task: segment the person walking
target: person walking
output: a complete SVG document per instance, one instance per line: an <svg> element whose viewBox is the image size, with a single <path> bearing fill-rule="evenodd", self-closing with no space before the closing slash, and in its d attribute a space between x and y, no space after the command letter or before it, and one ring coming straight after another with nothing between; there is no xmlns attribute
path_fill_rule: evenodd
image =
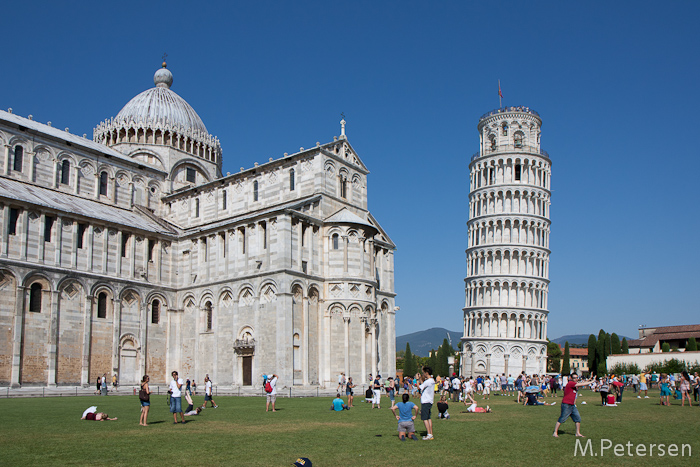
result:
<svg viewBox="0 0 700 467"><path fill-rule="evenodd" d="M434 402L435 387L435 382L431 375L433 369L425 365L422 369L421 382L419 388L421 392L421 419L425 426L427 433L422 439L425 440L434 440L431 416L431 409Z"/></svg>
<svg viewBox="0 0 700 467"><path fill-rule="evenodd" d="M108 391L107 382L106 373L104 373L101 380L101 393L103 396L107 396L108 395Z"/></svg>
<svg viewBox="0 0 700 467"><path fill-rule="evenodd" d="M207 401L211 402L211 406L214 408L218 408L218 406L215 402L212 397L212 382L208 375L205 378L205 390L204 403L202 407L202 408L206 408Z"/></svg>
<svg viewBox="0 0 700 467"><path fill-rule="evenodd" d="M581 420L580 415L575 404L578 390L579 387L583 387L590 384L591 380L579 382L577 373L573 373L568 380L567 384L564 388L560 416L555 425L553 436L558 438L558 431L561 424L571 417L576 426L576 437L584 437L580 432L580 426Z"/></svg>
<svg viewBox="0 0 700 467"><path fill-rule="evenodd" d="M177 417L177 413L180 413L182 424L186 423L184 419L184 415L182 411L181 403L182 387L184 384L183 380L179 377L177 371L173 371L171 375L173 379L170 383L169 389L170 395L170 411L173 415L174 419L174 424L178 424Z"/></svg>
<svg viewBox="0 0 700 467"><path fill-rule="evenodd" d="M686 398L690 407L692 404L690 397L690 378L689 373L684 369L681 374L680 383L679 389L680 389L682 401L682 406L684 406Z"/></svg>
<svg viewBox="0 0 700 467"><path fill-rule="evenodd" d="M141 412L139 425L144 426L148 426L147 423L148 414L150 407L150 396L151 392L148 384L149 380L149 375L144 375L140 384L141 388L139 395L141 406Z"/></svg>
<svg viewBox="0 0 700 467"><path fill-rule="evenodd" d="M272 412L276 412L275 405L277 392L276 387L278 381L278 377L275 373L270 377L268 376L269 381L268 382L270 386L271 390L267 393L266 402L266 412L268 412L271 404L272 408Z"/></svg>

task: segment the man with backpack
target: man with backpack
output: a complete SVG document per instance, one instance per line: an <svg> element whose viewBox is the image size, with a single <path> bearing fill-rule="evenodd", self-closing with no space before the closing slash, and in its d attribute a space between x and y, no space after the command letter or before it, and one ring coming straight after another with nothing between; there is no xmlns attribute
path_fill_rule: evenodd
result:
<svg viewBox="0 0 700 467"><path fill-rule="evenodd" d="M276 386L278 377L275 373L270 376L268 374L267 380L265 383L265 391L267 394L266 408L266 412L270 411L269 410L270 404L272 405L272 411L276 412L275 406L276 396Z"/></svg>

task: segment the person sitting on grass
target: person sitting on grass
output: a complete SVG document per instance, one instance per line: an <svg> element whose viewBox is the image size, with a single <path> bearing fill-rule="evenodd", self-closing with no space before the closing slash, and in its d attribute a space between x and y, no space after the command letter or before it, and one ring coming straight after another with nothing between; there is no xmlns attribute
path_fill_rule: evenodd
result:
<svg viewBox="0 0 700 467"><path fill-rule="evenodd" d="M349 410L349 408L340 397L340 393L337 393L336 397L332 402L331 410L334 411L338 411Z"/></svg>
<svg viewBox="0 0 700 467"><path fill-rule="evenodd" d="M556 402L551 403L551 404L546 402L540 401L538 399L538 395L533 393L527 393L524 401L523 405L544 405L548 406L557 404L556 403Z"/></svg>
<svg viewBox="0 0 700 467"><path fill-rule="evenodd" d="M418 438L415 433L414 421L418 413L418 408L414 403L409 401L410 395L405 393L402 396L402 402L397 403L395 406L391 407L391 410L398 422L399 439L405 442L407 435L410 439L418 441ZM397 408L399 412L398 416L396 412Z"/></svg>
<svg viewBox="0 0 700 467"><path fill-rule="evenodd" d="M446 401L446 395L442 395L440 401L437 403L438 413L439 411L438 418L443 419L449 419L450 417L449 413L447 411L449 407L447 402Z"/></svg>
<svg viewBox="0 0 700 467"><path fill-rule="evenodd" d="M484 407L478 407L476 402L474 403L473 403L467 408L467 412L470 413L490 413L492 412L491 408L487 405L484 409Z"/></svg>

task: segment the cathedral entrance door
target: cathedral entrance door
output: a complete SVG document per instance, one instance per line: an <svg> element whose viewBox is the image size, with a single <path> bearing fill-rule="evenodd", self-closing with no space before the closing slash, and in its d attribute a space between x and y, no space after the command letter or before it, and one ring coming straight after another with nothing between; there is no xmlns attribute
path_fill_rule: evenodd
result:
<svg viewBox="0 0 700 467"><path fill-rule="evenodd" d="M252 386L252 362L253 356L242 356L242 371L243 385L248 386Z"/></svg>
<svg viewBox="0 0 700 467"><path fill-rule="evenodd" d="M138 381L137 368L137 351L132 349L121 349L119 375L119 380L120 384L133 384Z"/></svg>

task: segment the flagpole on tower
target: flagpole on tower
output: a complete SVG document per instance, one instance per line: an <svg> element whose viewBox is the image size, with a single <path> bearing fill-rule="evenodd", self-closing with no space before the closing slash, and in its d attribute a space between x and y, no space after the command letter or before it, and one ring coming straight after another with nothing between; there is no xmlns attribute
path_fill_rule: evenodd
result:
<svg viewBox="0 0 700 467"><path fill-rule="evenodd" d="M502 99L503 97L500 84L500 78L498 81L498 85L499 103L499 109L502 108Z"/></svg>

